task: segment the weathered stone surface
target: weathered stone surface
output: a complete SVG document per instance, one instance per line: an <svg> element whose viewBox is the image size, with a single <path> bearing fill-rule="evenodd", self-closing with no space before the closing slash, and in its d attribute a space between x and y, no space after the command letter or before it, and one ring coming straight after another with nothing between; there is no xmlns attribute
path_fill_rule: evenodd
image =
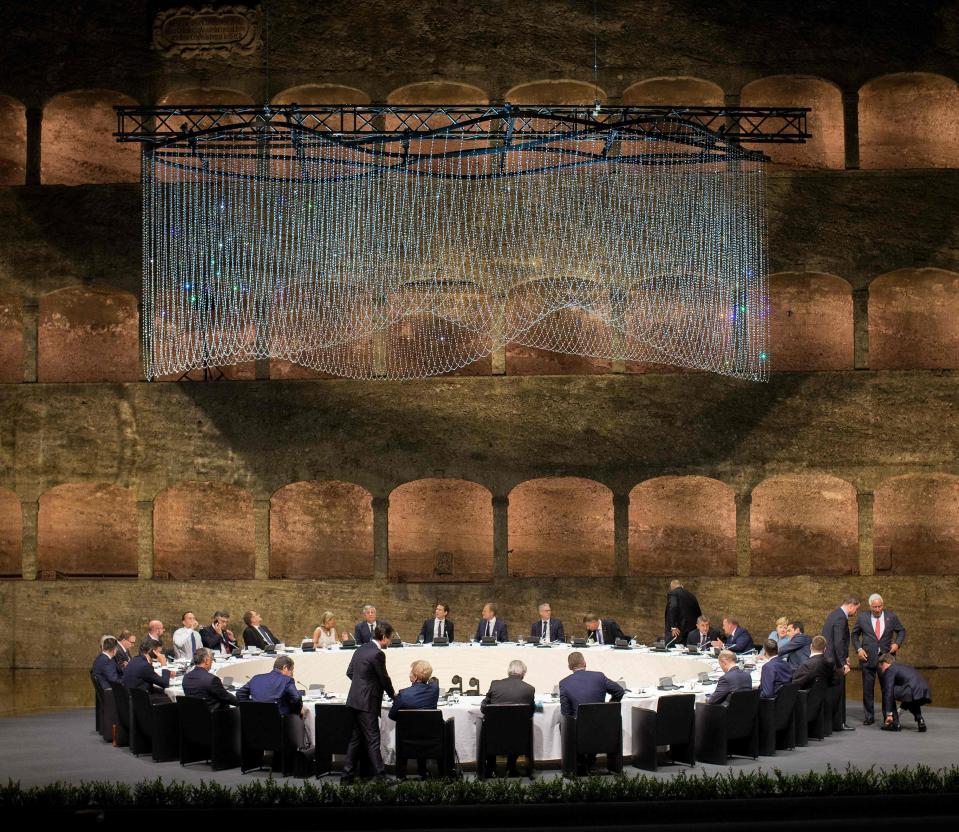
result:
<svg viewBox="0 0 959 832"><path fill-rule="evenodd" d="M22 519L20 497L8 489L0 488L0 576L20 576L22 569L21 553L22 527Z"/></svg>
<svg viewBox="0 0 959 832"><path fill-rule="evenodd" d="M0 295L0 383L21 383L24 379L23 314L21 304L16 297L9 295Z"/></svg>
<svg viewBox="0 0 959 832"><path fill-rule="evenodd" d="M23 185L25 176L26 150L26 134L25 109L19 101L8 96L0 95L0 167L0 185Z"/></svg>
<svg viewBox="0 0 959 832"><path fill-rule="evenodd" d="M801 273L780 273L770 276L769 301L770 308L769 331L769 345L770 367L772 371L844 370L853 368L854 339L853 334L853 301L849 283L832 275Z"/></svg>

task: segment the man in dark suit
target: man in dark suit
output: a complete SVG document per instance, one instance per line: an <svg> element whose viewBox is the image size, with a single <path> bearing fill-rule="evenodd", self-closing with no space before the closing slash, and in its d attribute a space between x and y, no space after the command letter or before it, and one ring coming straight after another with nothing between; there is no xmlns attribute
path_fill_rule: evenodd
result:
<svg viewBox="0 0 959 832"><path fill-rule="evenodd" d="M302 696L296 686L293 674L295 665L293 659L287 656L279 656L274 661L271 672L255 675L237 691L236 697L238 701L273 702L278 706L280 714L284 716L293 714L302 716L303 708Z"/></svg>
<svg viewBox="0 0 959 832"><path fill-rule="evenodd" d="M773 639L767 639L764 645L764 653L766 660L761 669L760 692L760 698L774 698L782 686L793 681L794 669L785 661L778 656L778 642Z"/></svg>
<svg viewBox="0 0 959 832"><path fill-rule="evenodd" d="M207 648L199 648L194 652L193 659L194 668L184 675L183 684L184 694L202 699L211 711L227 708L238 703L238 698L225 689L220 678L216 675L210 672L213 662L213 652Z"/></svg>
<svg viewBox="0 0 959 832"><path fill-rule="evenodd" d="M785 644L779 647L779 656L792 666L794 670L810 657L810 650L811 638L805 634L803 622L799 620L793 620L787 626L786 631L789 641Z"/></svg>
<svg viewBox="0 0 959 832"><path fill-rule="evenodd" d="M409 676L411 685L397 692L388 715L390 719L395 721L399 711L412 710L435 709L438 703L439 693L439 685L430 683L433 671L429 662L422 660L412 662ZM419 776L424 779L427 775L427 757L417 757L417 767Z"/></svg>
<svg viewBox="0 0 959 832"><path fill-rule="evenodd" d="M354 630L354 639L357 645L361 645L369 643L373 640L373 634L377 626L386 625L386 622L379 622L377 618L377 611L374 605L368 604L362 608L363 620L356 624Z"/></svg>
<svg viewBox="0 0 959 832"><path fill-rule="evenodd" d="M507 625L505 621L497 618L495 606L489 602L484 605L481 615L481 619L478 625L475 637L475 641L480 641L485 637L493 637L499 642L504 642L508 640Z"/></svg>
<svg viewBox="0 0 959 832"><path fill-rule="evenodd" d="M628 640L616 621L611 619L601 619L596 613L589 613L582 618L586 631L586 641L601 645L614 645L617 639Z"/></svg>
<svg viewBox="0 0 959 832"><path fill-rule="evenodd" d="M737 655L730 650L723 650L719 655L718 659L720 666L724 672L717 682L714 692L708 696L706 701L710 704L724 704L732 692L739 690L750 690L752 686L751 676L737 666Z"/></svg>
<svg viewBox="0 0 959 832"><path fill-rule="evenodd" d="M728 650L736 654L740 654L754 649L754 641L749 631L741 627L737 617L727 614L723 619L722 626L725 639L718 638L713 642L713 646L719 649Z"/></svg>
<svg viewBox="0 0 959 832"><path fill-rule="evenodd" d="M903 707L914 715L919 732L926 732L927 728L921 712L921 706L932 702L931 690L925 678L912 666L897 663L893 655L887 652L878 659L878 668L881 675L882 703L884 718L882 730L900 731L899 715L896 705L897 699Z"/></svg>
<svg viewBox="0 0 959 832"><path fill-rule="evenodd" d="M384 777L384 766L380 750L380 731L379 724L383 693L387 693L392 698L396 695L387 671L384 650L392 640L393 630L389 624L378 624L373 633L373 640L361 646L354 652L347 670L351 683L346 703L352 715L352 732L343 769L342 783L349 783L354 780L356 768L361 751L365 752L377 777Z"/></svg>
<svg viewBox="0 0 959 832"><path fill-rule="evenodd" d="M535 708L535 688L523 680L527 671L526 664L519 660L513 660L508 667L508 675L506 679L492 681L489 689L481 704L481 710L485 713L487 707L491 705L528 705L531 716ZM507 755L507 772L510 777L519 776L516 766L518 755ZM486 771L491 774L495 772L496 766L496 757L488 757L486 763Z"/></svg>
<svg viewBox="0 0 959 832"><path fill-rule="evenodd" d="M275 645L282 642L262 622L262 618L256 610L249 610L244 615L245 628L243 634L243 640L246 647L256 647L262 650L275 650Z"/></svg>
<svg viewBox="0 0 959 832"><path fill-rule="evenodd" d="M704 650L710 647L712 642L720 638L720 632L712 627L709 618L701 614L696 621L696 627L688 635L686 641L687 646L696 648L700 650Z"/></svg>
<svg viewBox="0 0 959 832"><path fill-rule="evenodd" d="M200 635L203 646L217 653L228 655L239 649L236 639L233 633L228 627L230 615L228 611L215 611L211 625L201 628Z"/></svg>
<svg viewBox="0 0 959 832"><path fill-rule="evenodd" d="M810 648L811 656L796 669L792 681L799 685L800 689L810 689L818 679L822 679L828 687L834 684L835 670L833 665L825 656L826 641L823 636L818 635L811 639Z"/></svg>
<svg viewBox="0 0 959 832"><path fill-rule="evenodd" d="M874 593L868 599L871 612L860 612L857 616L852 632L852 642L859 658L863 689L864 725L870 725L875 722L874 711L874 696L879 656L888 653L894 656L901 647L905 638L905 629L895 613L884 610L884 603L880 594Z"/></svg>
<svg viewBox="0 0 959 832"><path fill-rule="evenodd" d="M130 630L122 629L117 637L117 651L114 659L121 673L132 658L135 653L136 641L136 637Z"/></svg>
<svg viewBox="0 0 959 832"><path fill-rule="evenodd" d="M581 652L575 651L568 655L568 666L572 673L559 682L561 715L577 717L579 705L605 702L607 692L612 702L621 702L625 692L624 688L600 672L587 670L584 656ZM577 766L579 773L587 774L595 761L596 754L579 755Z"/></svg>
<svg viewBox="0 0 959 832"><path fill-rule="evenodd" d="M531 639L538 642L542 641L551 642L565 642L565 633L563 625L560 620L552 618L550 604L544 602L537 607L541 618L531 626Z"/></svg>
<svg viewBox="0 0 959 832"><path fill-rule="evenodd" d="M844 597L840 606L830 612L825 621L823 628L823 635L826 640L825 658L832 663L835 671L835 683L838 687L833 715L833 731L843 730L850 731L856 730L846 723L846 710L845 677L850 671L849 656L850 635L848 621L858 612L860 605L859 597L853 594L849 594Z"/></svg>
<svg viewBox="0 0 959 832"><path fill-rule="evenodd" d="M92 675L102 689L110 689L113 683L122 682L122 674L115 661L115 657L117 649L117 639L108 636L102 640L101 651L94 660L92 668Z"/></svg>
<svg viewBox="0 0 959 832"><path fill-rule="evenodd" d="M424 622L418 637L428 644L433 642L434 638L445 637L451 644L454 639L454 623L448 619L449 606L446 602L438 601L435 607L433 619L428 619Z"/></svg>
<svg viewBox="0 0 959 832"><path fill-rule="evenodd" d="M667 603L665 613L665 626L664 641L668 643L672 642L679 645L685 644L689 635L695 630L698 617L702 615L701 608L695 595L683 587L682 583L675 579L670 582L670 588L667 594Z"/></svg>
<svg viewBox="0 0 959 832"><path fill-rule="evenodd" d="M170 678L176 674L172 671L163 668L160 675L156 674L153 668L153 661L158 662L161 666L166 665L167 659L162 650L162 643L149 637L145 637L140 646L139 655L131 659L123 673L122 682L129 690L143 690L151 694L151 698L158 702L168 702L169 700L163 692L169 685Z"/></svg>

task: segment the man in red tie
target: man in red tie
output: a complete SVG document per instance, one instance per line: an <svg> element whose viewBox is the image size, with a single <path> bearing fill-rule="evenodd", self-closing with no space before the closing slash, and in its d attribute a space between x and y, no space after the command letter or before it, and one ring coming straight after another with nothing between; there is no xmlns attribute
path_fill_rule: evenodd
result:
<svg viewBox="0 0 959 832"><path fill-rule="evenodd" d="M852 642L859 658L863 689L864 725L871 725L875 722L874 707L875 682L877 678L879 657L886 653L894 655L898 652L904 642L906 631L896 614L884 609L883 598L877 593L873 593L868 600L870 610L858 614L852 633Z"/></svg>

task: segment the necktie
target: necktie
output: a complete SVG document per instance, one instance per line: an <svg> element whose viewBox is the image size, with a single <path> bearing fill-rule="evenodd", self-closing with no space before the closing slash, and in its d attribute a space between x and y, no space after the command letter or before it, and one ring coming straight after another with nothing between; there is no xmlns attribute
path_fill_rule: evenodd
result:
<svg viewBox="0 0 959 832"><path fill-rule="evenodd" d="M194 630L191 634L192 650L194 654L198 648L199 650L198 637Z"/></svg>
<svg viewBox="0 0 959 832"><path fill-rule="evenodd" d="M880 627L881 617L877 617L875 620L875 633L878 641L881 637L881 632Z"/></svg>
<svg viewBox="0 0 959 832"><path fill-rule="evenodd" d="M549 640L549 620L544 622L543 629L543 639L548 642Z"/></svg>
<svg viewBox="0 0 959 832"><path fill-rule="evenodd" d="M597 635L597 643L599 644L603 644L603 637L601 625L598 627L596 631Z"/></svg>
<svg viewBox="0 0 959 832"><path fill-rule="evenodd" d="M493 625L492 624L492 620L488 621L487 630L487 636L491 638L493 634L492 629Z"/></svg>
<svg viewBox="0 0 959 832"><path fill-rule="evenodd" d="M273 645L274 643L270 636L266 632L262 626L258 628L258 629L268 645Z"/></svg>

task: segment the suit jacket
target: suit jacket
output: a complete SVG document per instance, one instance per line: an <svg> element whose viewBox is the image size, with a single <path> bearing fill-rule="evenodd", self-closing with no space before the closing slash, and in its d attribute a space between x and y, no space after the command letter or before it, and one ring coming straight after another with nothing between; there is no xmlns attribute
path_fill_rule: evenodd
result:
<svg viewBox="0 0 959 832"><path fill-rule="evenodd" d="M734 665L721 676L716 685L714 692L707 697L707 703L712 704L723 704L732 692L740 690L748 690L752 688L752 681L749 673Z"/></svg>
<svg viewBox="0 0 959 832"><path fill-rule="evenodd" d="M827 642L824 656L832 663L835 668L841 668L847 663L849 655L850 636L848 618L840 606L830 612L825 621L823 628L823 635Z"/></svg>
<svg viewBox="0 0 959 832"><path fill-rule="evenodd" d="M481 704L481 710L485 711L488 705L500 705L523 704L529 705L531 714L535 707L535 688L518 677L510 676L504 679L492 681L489 689Z"/></svg>
<svg viewBox="0 0 959 832"><path fill-rule="evenodd" d="M504 642L508 640L507 629L507 623L502 619L498 617L495 619L494 632L494 636L498 642ZM483 619L481 619L477 627L476 635L474 640L479 641L487 635L487 626L489 622Z"/></svg>
<svg viewBox="0 0 959 832"><path fill-rule="evenodd" d="M425 620L419 634L423 639L424 643L432 643L434 636L434 628L436 617ZM448 618L444 620L444 628L445 636L449 642L453 642L454 630L454 623Z"/></svg>
<svg viewBox="0 0 959 832"><path fill-rule="evenodd" d="M778 657L774 657L764 664L761 671L760 692L760 698L773 698L782 686L793 681L794 669L789 663Z"/></svg>
<svg viewBox="0 0 959 832"><path fill-rule="evenodd" d="M667 643L672 637L671 629L675 627L681 631L675 643L682 644L691 630L695 630L697 620L702 614L701 608L695 595L681 586L667 592L667 604L665 612L665 639Z"/></svg>
<svg viewBox="0 0 959 832"><path fill-rule="evenodd" d="M97 655L92 666L92 672L95 679L102 689L110 689L113 683L122 681L122 673L113 658L102 652Z"/></svg>
<svg viewBox="0 0 959 832"><path fill-rule="evenodd" d="M129 652L118 643L118 645L114 660L121 673L132 657Z"/></svg>
<svg viewBox="0 0 959 832"><path fill-rule="evenodd" d="M270 646L259 630L251 626L244 628L243 636L243 640L246 647L256 647L262 650L267 650ZM262 624L259 627L271 638L274 645L282 641L276 637L269 628Z"/></svg>
<svg viewBox="0 0 959 832"><path fill-rule="evenodd" d="M277 704L281 715L300 714L302 707L302 697L297 689L293 678L284 674L277 670L272 670L267 673L255 675L237 691L236 699L240 701L273 702Z"/></svg>
<svg viewBox="0 0 959 832"><path fill-rule="evenodd" d="M709 627L706 637L702 637L697 627L687 635L686 642L687 646L691 646L700 649L710 646L711 642L722 637L719 631Z"/></svg>
<svg viewBox="0 0 959 832"><path fill-rule="evenodd" d="M897 615L885 609L881 615L884 619L884 626L882 637L877 639L875 632L875 619L870 611L859 613L852 630L852 642L854 650L864 649L867 654L865 665L870 668L877 668L879 655L889 652L893 643L901 646L905 638L906 632Z"/></svg>
<svg viewBox="0 0 959 832"><path fill-rule="evenodd" d="M354 633L354 639L357 645L362 645L372 642L372 634L369 622L364 620L355 624ZM389 622L378 620L373 623L373 628L387 624Z"/></svg>
<svg viewBox="0 0 959 832"><path fill-rule="evenodd" d="M565 641L565 633L563 625L559 619L551 618L549 625L549 637L551 642L556 641ZM543 623L542 618L531 625L531 639L538 641L542 639Z"/></svg>
<svg viewBox="0 0 959 832"><path fill-rule="evenodd" d="M611 697L612 701L621 701L625 692L624 688L598 671L580 670L572 673L559 682L561 713L566 716L576 716L579 705L605 702L607 692Z"/></svg>
<svg viewBox="0 0 959 832"><path fill-rule="evenodd" d="M836 669L830 660L826 659L825 654L815 654L801 664L796 670L792 680L797 683L801 689L808 689L812 687L817 679L822 678L827 685L833 685L836 677Z"/></svg>
<svg viewBox="0 0 959 832"><path fill-rule="evenodd" d="M237 704L238 700L236 696L225 689L220 678L202 667L195 667L184 676L183 683L184 694L200 698L204 700L211 711Z"/></svg>
<svg viewBox="0 0 959 832"><path fill-rule="evenodd" d="M385 654L378 644L370 642L356 649L347 668L347 676L352 681L346 702L347 706L355 710L379 713L382 703L383 692L386 692L391 698L395 697L393 685L387 672Z"/></svg>
<svg viewBox="0 0 959 832"><path fill-rule="evenodd" d="M222 652L222 646L226 646L227 650L231 652L238 648L236 642L229 640L225 634L225 630L218 634L211 624L199 630L200 635L203 646L216 652Z"/></svg>
<svg viewBox="0 0 959 832"><path fill-rule="evenodd" d="M169 686L169 670L163 670L161 675L156 674L150 661L145 657L141 655L131 659L123 673L122 682L129 689L143 690L149 693L161 691Z"/></svg>
<svg viewBox="0 0 959 832"><path fill-rule="evenodd" d="M786 661L795 669L797 668L810 657L811 638L804 633L796 633L791 639L779 648L779 657Z"/></svg>
<svg viewBox="0 0 959 832"><path fill-rule="evenodd" d="M389 713L389 719L396 720L398 710L436 709L440 690L438 686L427 682L414 682L408 687L399 691L394 698Z"/></svg>
<svg viewBox="0 0 959 832"><path fill-rule="evenodd" d="M724 648L738 654L746 652L754 648L754 643L751 634L743 628L737 627L732 634L726 638Z"/></svg>
<svg viewBox="0 0 959 832"><path fill-rule="evenodd" d="M602 643L605 645L613 645L616 639L626 639L627 637L623 632L615 621L611 619L601 619L600 623L603 639ZM587 641L599 642L595 631L586 630L586 637Z"/></svg>
<svg viewBox="0 0 959 832"><path fill-rule="evenodd" d="M897 663L888 668L881 676L881 683L883 707L883 713L887 715L895 712L895 700L906 702L913 702L919 705L931 703L932 699L931 691L925 678L912 666Z"/></svg>

